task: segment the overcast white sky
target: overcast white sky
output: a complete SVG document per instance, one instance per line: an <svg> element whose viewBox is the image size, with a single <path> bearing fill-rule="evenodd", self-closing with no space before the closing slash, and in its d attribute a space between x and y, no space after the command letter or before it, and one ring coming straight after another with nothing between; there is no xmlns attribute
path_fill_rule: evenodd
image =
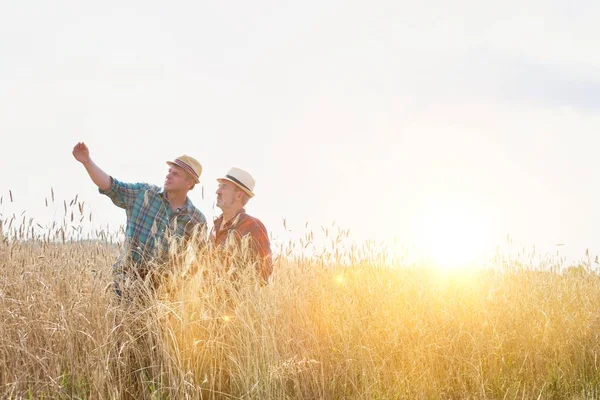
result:
<svg viewBox="0 0 600 400"><path fill-rule="evenodd" d="M25 210L32 216L45 219L44 200L53 186L58 199L80 196L93 211L96 224L122 225L126 215L98 193L70 152L76 141L86 141L97 164L119 180L162 183L167 169L165 160L186 153L203 163L204 200L199 187L189 196L210 220L219 213L213 207L215 178L234 166L248 170L257 178L256 194L247 211L260 218L275 235L283 234L282 217L295 232L333 223L350 230L355 240L387 240L395 236L404 244L423 240L423 220L441 215L441 219L473 221L490 244L511 235L516 241L551 251L556 243L566 244L560 250L573 258L600 249L600 202L598 154L600 142L600 1L453 1L256 1L250 2L128 2L3 2L0 8L0 126L3 153L0 159L0 197L13 192L15 204L0 206L4 216ZM455 230L460 237L472 225Z"/></svg>

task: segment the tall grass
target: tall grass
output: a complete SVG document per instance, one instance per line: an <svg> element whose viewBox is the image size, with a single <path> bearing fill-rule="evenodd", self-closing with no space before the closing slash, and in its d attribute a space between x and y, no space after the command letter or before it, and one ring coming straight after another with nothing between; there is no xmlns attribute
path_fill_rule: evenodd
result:
<svg viewBox="0 0 600 400"><path fill-rule="evenodd" d="M561 274L520 268L465 270L447 274L422 266L385 266L382 254L362 250L343 257L333 251L318 258L288 256L277 259L274 282L266 287L255 284L251 267L240 270L233 285L227 265L207 251L196 253L194 260L170 267L171 273L153 294L142 285L137 295L120 303L112 292L110 268L118 248L106 234L103 240L86 241L63 238L58 226L51 232L30 236L28 227L7 226L10 219L4 219L0 247L0 398L187 398L328 399L357 398L372 399L595 398L600 397L600 337L600 278L585 268Z"/></svg>

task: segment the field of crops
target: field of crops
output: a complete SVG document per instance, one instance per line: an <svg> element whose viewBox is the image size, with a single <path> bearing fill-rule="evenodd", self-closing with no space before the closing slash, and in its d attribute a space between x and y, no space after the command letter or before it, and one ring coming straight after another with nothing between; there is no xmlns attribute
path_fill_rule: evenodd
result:
<svg viewBox="0 0 600 400"><path fill-rule="evenodd" d="M273 284L260 287L242 273L233 285L227 274L212 273L222 267L208 254L198 254L191 264L168 266L171 273L152 295L141 286L131 300L118 302L112 290L111 266L119 247L110 240L63 240L58 226L52 234L27 236L28 226L16 228L4 222L0 245L0 398L175 398L339 399L344 398L382 399L535 398L599 398L600 380L600 278L583 267L562 273L532 271L522 266L503 270L475 269L444 272L424 266L385 266L380 255L361 251L340 266L330 254L311 259L288 254L277 258Z"/></svg>

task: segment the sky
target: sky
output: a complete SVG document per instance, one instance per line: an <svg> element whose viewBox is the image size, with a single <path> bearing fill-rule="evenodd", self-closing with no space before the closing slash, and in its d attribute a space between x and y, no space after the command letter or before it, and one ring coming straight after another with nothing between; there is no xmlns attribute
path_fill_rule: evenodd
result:
<svg viewBox="0 0 600 400"><path fill-rule="evenodd" d="M162 184L168 168L165 161L187 153L203 164L202 184L189 195L210 221L220 213L214 206L216 179L233 166L248 170L256 179L256 195L246 210L263 221L279 243L331 225L348 230L353 241L390 241L440 252L456 246L464 253L507 243L507 234L514 243L577 260L588 248L594 255L600 251L600 191L598 187L600 136L600 3L596 1L452 1L256 1L250 2L3 2L0 15L0 128L3 152L0 162L1 215L23 212L43 222L57 215L56 208L43 206L52 187L57 198L71 199L77 194L93 214L93 225L116 227L125 222L124 212L99 195L83 169L70 154L75 143L85 141L96 164L121 181ZM15 203L6 203L10 189Z"/></svg>

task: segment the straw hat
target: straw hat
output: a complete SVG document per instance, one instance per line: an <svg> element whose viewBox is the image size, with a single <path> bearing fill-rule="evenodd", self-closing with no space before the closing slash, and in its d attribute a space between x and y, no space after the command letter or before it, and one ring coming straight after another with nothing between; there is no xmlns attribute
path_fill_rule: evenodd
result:
<svg viewBox="0 0 600 400"><path fill-rule="evenodd" d="M237 186L243 191L251 198L255 196L253 192L255 185L255 181L253 177L247 172L241 169L233 167L229 170L225 177L219 178L216 180L219 182L223 181L227 181L231 182Z"/></svg>
<svg viewBox="0 0 600 400"><path fill-rule="evenodd" d="M186 155L182 155L173 161L167 161L167 165L174 165L184 169L187 173L191 175L195 182L195 183L199 183L199 179L202 172L202 166L197 160L192 157Z"/></svg>

